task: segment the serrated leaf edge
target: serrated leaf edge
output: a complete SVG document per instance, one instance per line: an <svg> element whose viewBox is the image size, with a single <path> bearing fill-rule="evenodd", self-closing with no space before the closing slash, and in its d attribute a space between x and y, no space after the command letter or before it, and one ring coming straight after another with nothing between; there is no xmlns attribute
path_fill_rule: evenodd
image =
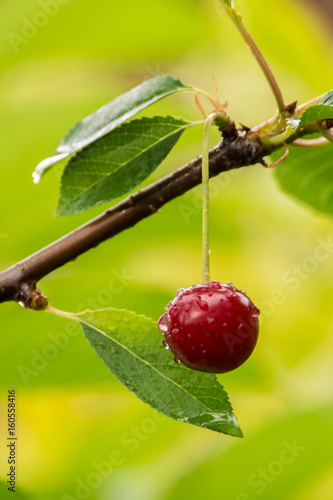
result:
<svg viewBox="0 0 333 500"><path fill-rule="evenodd" d="M119 95L94 112L80 120L69 129L63 137L54 153L37 164L33 173L33 179L35 184L39 183L44 173L50 169L53 165L85 148L91 144L130 119L142 110L171 95L182 92L197 92L201 89L197 89L190 85L186 85L179 79L170 74L163 75L159 75L156 77L141 83L126 92ZM110 104L115 100L124 96L133 90L147 82L160 78L163 77L171 77L174 81L179 83L181 85L174 90L166 92L141 104L134 113L129 111L115 120L116 125L109 129L110 124L107 124L94 134L93 138L86 144L66 151L64 147L62 150L64 139L74 127L81 123L85 120Z"/></svg>
<svg viewBox="0 0 333 500"><path fill-rule="evenodd" d="M122 348L126 349L129 353L152 369L162 377L167 380L176 387L177 387L206 409L208 414L213 414L211 410L202 402L196 398L181 386L171 379L170 379L146 361L138 356L125 346L95 326L86 321L85 321L77 317L83 314L90 313L95 313L108 311L125 312L130 314L137 318L142 318L148 321L153 325L155 325L156 321L144 315L139 315L133 311L129 311L125 309L106 308L92 311L90 309L70 317L76 321L94 329L105 337L114 342ZM242 431L238 424L236 415L234 414L232 405L230 401L229 396L223 385L218 380L215 374L209 374L214 376L215 381L221 386L226 396L226 402L230 409L231 416L234 426L234 430L239 432L236 434L228 434L237 437L243 437ZM214 421L210 421L205 424L193 424L203 428ZM183 419L179 418L178 420L185 423L191 421L186 417ZM208 429L213 431L218 432L214 429ZM227 421L225 425L228 425ZM148 403L144 403L150 405Z"/></svg>
<svg viewBox="0 0 333 500"><path fill-rule="evenodd" d="M194 122L186 120L180 117L178 118L171 115L166 115L165 118L173 118L177 120L182 120L185 125L168 134L162 137L156 142L151 145L145 149L141 150L139 154L131 158L124 163L120 165L114 170L105 176L102 180L103 182L107 177L112 176L116 171L125 166L135 159L138 156L146 152L150 149L154 147L168 138L193 126L204 123L201 121ZM126 126L135 122L139 122L143 120L158 118L158 116L149 118L145 117L137 119L132 120L126 123L123 123L108 133L113 133L116 129L120 130L121 128ZM95 185L99 184L101 180L97 180L96 182L85 189L75 196L67 206L67 207L72 204L78 199L82 196L82 194L91 189ZM59 197L54 216L68 215L67 212L63 213L62 210L59 210L59 203L60 199ZM66 169L70 162L68 162L63 172L61 177L60 188L60 194L61 191L63 179L66 174ZM97 141L94 141L83 149L87 151L87 150L95 145ZM71 216L82 212L83 210L78 210L71 213ZM75 159L80 152L78 152L69 160ZM100 201L99 205L113 200L108 200L106 201ZM102 140L109 134L107 134L97 139Z"/></svg>

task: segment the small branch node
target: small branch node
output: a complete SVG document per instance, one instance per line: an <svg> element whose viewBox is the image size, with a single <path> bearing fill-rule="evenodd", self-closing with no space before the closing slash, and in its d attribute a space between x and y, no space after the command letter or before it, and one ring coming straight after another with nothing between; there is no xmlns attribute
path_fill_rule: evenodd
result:
<svg viewBox="0 0 333 500"><path fill-rule="evenodd" d="M19 303L21 306L31 310L39 311L44 310L48 307L49 303L48 298L42 294L42 293L36 286L36 281L32 282L28 282L22 284L20 289L15 296L15 301Z"/></svg>
<svg viewBox="0 0 333 500"><path fill-rule="evenodd" d="M295 112L297 105L297 101L293 101L293 102L285 106L285 110L288 114L293 115L294 111Z"/></svg>

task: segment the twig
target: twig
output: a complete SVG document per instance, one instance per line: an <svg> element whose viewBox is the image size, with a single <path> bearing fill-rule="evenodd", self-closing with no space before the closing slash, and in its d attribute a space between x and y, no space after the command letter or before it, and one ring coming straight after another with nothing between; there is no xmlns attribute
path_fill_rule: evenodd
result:
<svg viewBox="0 0 333 500"><path fill-rule="evenodd" d="M36 294L36 284L40 279L106 240L133 226L138 222L158 211L163 205L201 183L201 156L184 166L158 181L132 195L84 225L4 271L0 273L0 303L13 300L33 309L44 309L47 304L43 295L38 303L38 289ZM237 168L254 164L260 162L264 156L268 154L257 135L248 133L234 140L228 140L224 139L223 144L212 148L209 153L209 161L210 177ZM30 301L33 294L34 300Z"/></svg>
<svg viewBox="0 0 333 500"><path fill-rule="evenodd" d="M163 205L188 191L202 182L201 162L201 156L184 166L158 181L132 195L94 219L34 254L0 273L0 303L8 301L15 301L28 308L36 310L45 309L48 305L48 301L36 287L38 281L52 272L108 239L133 226L138 222L158 211ZM283 132L278 136L269 136L269 131L273 129L277 132L274 118L260 125L243 131L238 135L234 122L224 118L221 130L223 141L209 151L209 176L212 177L230 170L259 163L265 164L264 157L283 146L284 141L290 143L310 133L320 133L324 135L325 131L320 123L314 122L304 127L285 141Z"/></svg>

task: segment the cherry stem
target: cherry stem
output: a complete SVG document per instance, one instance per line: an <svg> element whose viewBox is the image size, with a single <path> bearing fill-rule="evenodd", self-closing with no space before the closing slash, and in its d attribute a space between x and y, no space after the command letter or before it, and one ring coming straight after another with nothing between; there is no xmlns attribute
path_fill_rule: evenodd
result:
<svg viewBox="0 0 333 500"><path fill-rule="evenodd" d="M202 266L201 283L206 285L210 280L210 257L209 234L209 142L210 128L218 114L215 110L207 118L204 125L202 148L203 146L202 157Z"/></svg>
<svg viewBox="0 0 333 500"><path fill-rule="evenodd" d="M284 112L285 108L283 97L281 91L273 74L268 64L260 50L244 24L241 15L236 10L233 5L226 2L222 0L219 0L222 5L226 11L232 21L238 30L249 49L259 65L266 78L275 98L278 109L281 114Z"/></svg>

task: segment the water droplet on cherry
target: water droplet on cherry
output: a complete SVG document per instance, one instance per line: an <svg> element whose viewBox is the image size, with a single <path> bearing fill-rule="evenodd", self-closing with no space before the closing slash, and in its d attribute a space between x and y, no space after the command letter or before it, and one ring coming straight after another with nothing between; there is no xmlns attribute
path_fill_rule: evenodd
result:
<svg viewBox="0 0 333 500"><path fill-rule="evenodd" d="M208 303L202 299L203 298L199 295L196 299L196 302L200 309L204 311L207 311L209 308Z"/></svg>
<svg viewBox="0 0 333 500"><path fill-rule="evenodd" d="M169 312L169 316L172 318L176 318L174 317L178 316L178 307L176 305L172 305L174 306L170 307Z"/></svg>
<svg viewBox="0 0 333 500"><path fill-rule="evenodd" d="M160 317L160 318L158 322L158 326L160 330L162 333L166 333L168 332L167 319L167 312Z"/></svg>
<svg viewBox="0 0 333 500"><path fill-rule="evenodd" d="M164 349L170 350L169 344L168 344L166 339L164 338L162 342L164 347L166 348Z"/></svg>
<svg viewBox="0 0 333 500"><path fill-rule="evenodd" d="M221 284L217 281L214 281L214 280L209 283L210 288L216 289L220 289L221 288Z"/></svg>
<svg viewBox="0 0 333 500"><path fill-rule="evenodd" d="M260 315L260 310L256 307L254 306L252 309L252 316L256 318L257 317Z"/></svg>
<svg viewBox="0 0 333 500"><path fill-rule="evenodd" d="M175 358L176 362L181 362L187 367L204 372L223 373L233 370L245 362L252 352L257 342L259 327L258 317L259 311L243 291L238 290L233 284L222 284L217 281L191 287L176 296L169 306L169 311L160 319L159 324L167 342L165 342Z"/></svg>

